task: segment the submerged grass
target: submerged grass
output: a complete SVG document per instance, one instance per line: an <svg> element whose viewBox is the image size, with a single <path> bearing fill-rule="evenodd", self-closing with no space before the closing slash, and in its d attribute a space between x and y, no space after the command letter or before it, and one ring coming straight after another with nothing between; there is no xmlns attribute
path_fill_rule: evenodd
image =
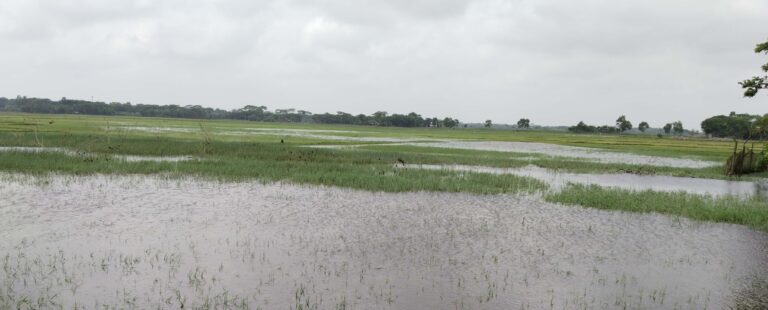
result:
<svg viewBox="0 0 768 310"><path fill-rule="evenodd" d="M445 171L431 171L396 169L379 156L373 159L360 158L334 161L333 153L317 150L295 150L291 148L276 148L266 147L264 151L272 156L252 157L241 152L229 157L210 155L201 160L174 162L156 162L150 161L132 162L117 160L102 156L85 158L69 156L61 153L34 153L14 152L0 153L0 170L40 175L55 173L79 175L100 173L105 174L168 174L174 176L195 176L226 181L260 180L265 181L282 181L322 185L328 185L367 190L393 192L417 191L460 192L484 194L509 193L533 193L547 188L546 184L536 179L509 175L502 177L479 173L465 173ZM354 161L368 163L359 164Z"/></svg>
<svg viewBox="0 0 768 310"><path fill-rule="evenodd" d="M556 157L533 153L516 153L496 151L483 151L403 145L377 145L359 147L360 149L383 152L395 152L408 155L415 163L426 164L441 164L474 165L507 168L514 168L529 165L534 165L542 168L577 173L628 173L685 177L721 179L731 180L736 178L726 176L722 167L716 166L701 168L694 168L672 167L617 163L606 163L562 157ZM763 175L744 176L743 179L755 179Z"/></svg>
<svg viewBox="0 0 768 310"><path fill-rule="evenodd" d="M737 224L744 225L757 230L768 232L768 201L752 198L747 199L732 196L716 197L679 192L675 193L649 191L635 191L619 189L608 189L593 185L570 184L561 191L547 194L544 199L551 202L580 205L586 207L609 210L619 210L646 213L651 212L684 217L696 220Z"/></svg>

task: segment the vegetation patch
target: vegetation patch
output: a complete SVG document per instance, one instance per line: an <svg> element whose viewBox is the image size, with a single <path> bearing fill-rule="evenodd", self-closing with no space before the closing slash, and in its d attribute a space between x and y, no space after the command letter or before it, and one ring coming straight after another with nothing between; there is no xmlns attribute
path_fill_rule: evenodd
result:
<svg viewBox="0 0 768 310"><path fill-rule="evenodd" d="M680 192L674 193L649 191L635 191L619 189L610 189L594 186L572 184L560 191L547 194L544 199L551 202L580 205L586 207L610 210L620 210L645 213L651 212L684 217L696 220L737 224L744 225L751 228L768 232L768 201L757 198L744 198L731 196L717 197L691 194Z"/></svg>

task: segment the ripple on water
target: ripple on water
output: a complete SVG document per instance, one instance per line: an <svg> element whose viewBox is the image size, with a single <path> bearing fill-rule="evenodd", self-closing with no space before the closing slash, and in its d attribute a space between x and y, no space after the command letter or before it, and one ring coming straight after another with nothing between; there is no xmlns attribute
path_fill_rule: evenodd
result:
<svg viewBox="0 0 768 310"><path fill-rule="evenodd" d="M343 305L353 308L542 308L673 308L677 306L697 308L758 307L768 305L768 235L734 225L696 222L659 215L613 212L549 204L533 197L431 193L375 193L335 188L259 183L218 183L195 180L129 176L55 177L35 182L18 175L0 180L0 254L4 268L0 269L0 308L15 304L25 295L32 301L49 299L65 307L100 304L146 308L170 308L241 302L252 308L295 308L298 303L326 309Z"/></svg>

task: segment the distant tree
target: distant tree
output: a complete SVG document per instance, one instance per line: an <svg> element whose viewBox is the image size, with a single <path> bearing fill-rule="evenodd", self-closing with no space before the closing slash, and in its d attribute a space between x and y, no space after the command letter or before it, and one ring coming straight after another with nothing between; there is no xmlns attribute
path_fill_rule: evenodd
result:
<svg viewBox="0 0 768 310"><path fill-rule="evenodd" d="M459 121L457 119L449 118L451 117L446 117L442 122L444 127L453 128L459 125Z"/></svg>
<svg viewBox="0 0 768 310"><path fill-rule="evenodd" d="M623 115L616 120L616 128L617 128L622 132L632 129L632 123L626 119L627 118Z"/></svg>
<svg viewBox="0 0 768 310"><path fill-rule="evenodd" d="M423 118L417 113L387 115L387 112L379 111L370 116L362 114L354 115L344 112L316 114L304 110L288 109L278 109L273 112L268 111L266 106L247 105L243 108L230 110L215 109L196 105L156 105L113 102L108 103L64 98L58 101L41 98L29 98L19 95L14 99L0 97L0 112L14 112L60 114L118 115L203 119L230 119L267 122L297 122L386 126L409 127L424 127L432 123L438 126L454 127L459 125L459 121L451 118L441 120L436 117L430 118Z"/></svg>
<svg viewBox="0 0 768 310"><path fill-rule="evenodd" d="M672 129L672 125L673 126L671 123L667 123L663 128L663 129L665 133L666 134L670 134Z"/></svg>
<svg viewBox="0 0 768 310"><path fill-rule="evenodd" d="M672 123L672 129L675 134L682 134L684 131L683 125L681 121L677 121Z"/></svg>
<svg viewBox="0 0 768 310"><path fill-rule="evenodd" d="M604 125L600 126L587 125L582 120L577 125L569 127L568 131L576 133L594 133L611 134L618 133L619 129L613 126Z"/></svg>
<svg viewBox="0 0 768 310"><path fill-rule="evenodd" d="M484 127L487 128L491 128L492 126L492 120L488 119L490 120L486 120L484 124Z"/></svg>
<svg viewBox="0 0 768 310"><path fill-rule="evenodd" d="M373 121L377 124L375 125L384 126L388 125L387 120L387 112L383 111L378 111L372 114Z"/></svg>
<svg viewBox="0 0 768 310"><path fill-rule="evenodd" d="M530 126L530 120L525 118L521 118L517 123L518 128L529 128Z"/></svg>
<svg viewBox="0 0 768 310"><path fill-rule="evenodd" d="M742 88L745 89L744 94L745 97L753 97L757 94L759 90L768 88L768 76L755 76L750 79L739 82ZM764 53L768 54L768 41L760 43L754 48L755 53ZM761 67L763 72L768 72L768 62Z"/></svg>
<svg viewBox="0 0 768 310"><path fill-rule="evenodd" d="M722 115L714 116L706 119L700 124L703 132L714 137L727 137L739 139L747 139L750 135L750 128L762 117L758 115L742 114L736 114L735 112L731 112L729 116Z"/></svg>
<svg viewBox="0 0 768 310"><path fill-rule="evenodd" d="M596 130L595 126L590 126L585 123L581 120L577 125L569 127L568 129L570 132L579 133L584 133L595 132Z"/></svg>
<svg viewBox="0 0 768 310"><path fill-rule="evenodd" d="M753 122L751 129L750 128L751 133L750 137L757 139L764 139L768 134L768 113L762 117L760 117Z"/></svg>
<svg viewBox="0 0 768 310"><path fill-rule="evenodd" d="M644 132L649 128L649 124L647 122L643 121L638 125L638 129L642 132Z"/></svg>

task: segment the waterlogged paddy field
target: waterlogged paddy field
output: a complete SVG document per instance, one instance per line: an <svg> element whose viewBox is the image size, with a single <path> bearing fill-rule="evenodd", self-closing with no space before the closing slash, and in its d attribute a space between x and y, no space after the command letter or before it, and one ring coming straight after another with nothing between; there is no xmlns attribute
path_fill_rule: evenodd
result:
<svg viewBox="0 0 768 310"><path fill-rule="evenodd" d="M0 254L0 308L82 307L153 308L202 308L217 307L279 309L320 309L337 308L372 309L431 308L436 309L619 308L648 309L759 308L768 305L768 235L738 225L707 223L660 215L606 211L548 203L532 196L447 193L385 193L312 186L245 182L227 183L140 176L50 176L43 179L6 174L0 188Z"/></svg>
<svg viewBox="0 0 768 310"><path fill-rule="evenodd" d="M446 308L461 309L594 308L699 309L768 307L768 199L765 173L737 179L723 176L721 164L733 148L730 142L641 136L590 136L551 132L421 128L417 129L114 117L0 114L0 308L116 307L121 308L229 308L296 309Z"/></svg>

